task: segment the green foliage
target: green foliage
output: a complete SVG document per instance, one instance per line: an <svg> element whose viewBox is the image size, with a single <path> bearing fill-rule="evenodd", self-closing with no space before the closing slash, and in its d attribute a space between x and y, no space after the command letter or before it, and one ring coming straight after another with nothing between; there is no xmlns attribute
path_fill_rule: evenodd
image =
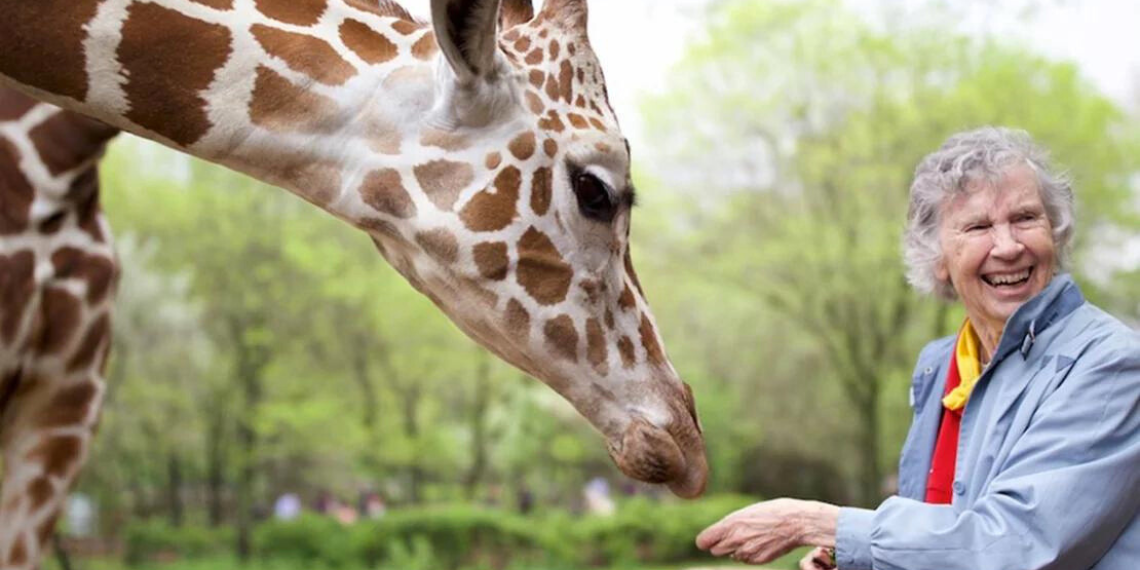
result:
<svg viewBox="0 0 1140 570"><path fill-rule="evenodd" d="M726 495L690 502L654 502L640 497L622 503L614 515L574 517L558 510L530 517L500 510L465 505L396 511L378 520L363 522L347 527L325 517L305 516L293 521L270 521L255 532L258 557L266 561L280 559L332 568L363 566L413 570L420 567L431 570L501 568L568 568L673 563L705 557L694 545L694 537L703 529L730 512L755 501L749 497Z"/></svg>
<svg viewBox="0 0 1140 570"><path fill-rule="evenodd" d="M839 0L763 2L737 0L714 4L704 38L690 48L671 76L670 90L645 102L647 128L657 145L651 150L654 178L639 176L638 185L661 209L647 232L635 231L635 243L650 248L652 264L640 266L671 351L693 386L701 415L716 423L706 429L717 489L740 488L755 470L739 458L753 457L757 466L768 456L798 455L809 461L833 461L852 490L846 500L872 505L881 497L882 475L893 468L910 416L905 395L914 358L923 343L953 331L961 315L948 305L913 294L904 280L900 249L910 178L917 161L954 132L987 124L1012 126L1030 131L1076 179L1080 236L1108 224L1138 228L1130 180L1140 168L1140 124L1089 84L1072 64L1052 61L999 38L965 37L940 8L929 5L907 18L874 23ZM738 438L732 429L750 418L758 425ZM664 304L652 285L669 279ZM1078 236L1077 259L1092 245ZM678 280L679 267L698 269Z"/></svg>
<svg viewBox="0 0 1140 570"><path fill-rule="evenodd" d="M186 558L192 559L214 556L227 552L233 543L233 532L226 528L210 528L198 526L172 527L162 521L144 521L132 522L124 531L124 560L128 565L135 566L157 561Z"/></svg>

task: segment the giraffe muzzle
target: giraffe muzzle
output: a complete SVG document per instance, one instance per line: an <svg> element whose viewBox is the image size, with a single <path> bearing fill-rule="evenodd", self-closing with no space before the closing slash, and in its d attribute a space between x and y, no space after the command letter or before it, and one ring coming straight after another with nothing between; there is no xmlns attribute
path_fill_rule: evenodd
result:
<svg viewBox="0 0 1140 570"><path fill-rule="evenodd" d="M633 419L621 437L620 442L611 442L609 449L611 457L619 468L629 477L649 483L666 485L675 495L685 498L695 498L703 493L707 481L708 469L703 443L695 424L684 421L668 430L656 426L642 418L638 417Z"/></svg>

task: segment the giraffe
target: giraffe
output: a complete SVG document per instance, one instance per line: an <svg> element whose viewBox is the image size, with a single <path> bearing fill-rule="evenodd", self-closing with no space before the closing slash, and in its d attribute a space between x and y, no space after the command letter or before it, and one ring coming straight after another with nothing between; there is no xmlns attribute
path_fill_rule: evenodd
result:
<svg viewBox="0 0 1140 570"><path fill-rule="evenodd" d="M630 150L609 104L602 71L588 41L586 0L548 0L537 14L528 0L432 0L430 25L419 22L390 0L0 0L0 80L46 101L282 187L370 235L381 255L472 339L564 396L601 434L616 465L631 478L665 485L682 497L703 493L708 471L693 396L668 359L629 255L629 231L634 192L630 177ZM60 453L56 461L69 475L79 468L86 439L71 453ZM41 437L40 446L59 445L27 423L12 426ZM89 397L70 405L97 409L98 382ZM40 545L28 532L23 549L34 552ZM16 457L20 463L43 462L37 454Z"/></svg>
<svg viewBox="0 0 1140 570"><path fill-rule="evenodd" d="M100 407L103 368L110 342L109 323L116 271L110 235L99 206L96 161L117 129L29 98L11 89L0 88L0 353L0 446L6 471L4 484L0 489L0 552L2 568L20 568L33 563L50 536L67 488L82 463ZM34 436L14 426L34 426Z"/></svg>

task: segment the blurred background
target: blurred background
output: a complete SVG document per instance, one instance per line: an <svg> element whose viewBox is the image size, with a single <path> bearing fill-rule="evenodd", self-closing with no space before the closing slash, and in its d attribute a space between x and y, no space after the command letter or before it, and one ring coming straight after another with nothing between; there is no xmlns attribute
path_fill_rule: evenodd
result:
<svg viewBox="0 0 1140 570"><path fill-rule="evenodd" d="M593 0L589 26L624 132L631 139L640 204L634 218L633 257L675 366L695 391L713 473L707 498L685 503L623 478L609 461L599 436L551 390L494 359L459 332L382 261L367 238L290 195L124 135L115 142L103 167L104 200L123 264L106 406L94 454L68 507L60 549L50 568L316 568L465 569L692 568L722 565L691 546L697 531L734 509L761 498L790 496L872 507L893 491L895 463L911 417L907 399L912 364L922 344L957 330L960 308L913 294L904 281L899 245L910 177L918 160L953 132L989 123L1028 129L1075 179L1079 218L1073 272L1089 298L1136 327L1140 320L1140 3L1103 0L927 1L867 0ZM427 0L404 0L413 13L427 17ZM794 568L789 558L771 567Z"/></svg>

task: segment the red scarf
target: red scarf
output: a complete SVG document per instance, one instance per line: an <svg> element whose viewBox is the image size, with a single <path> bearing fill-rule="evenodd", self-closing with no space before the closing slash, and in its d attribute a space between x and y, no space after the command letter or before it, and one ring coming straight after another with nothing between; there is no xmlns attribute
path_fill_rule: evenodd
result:
<svg viewBox="0 0 1140 570"><path fill-rule="evenodd" d="M962 409L954 410L943 407L941 423L928 477L925 502L936 504L951 504L953 496L952 486L954 478L960 425L962 416ZM954 390L960 384L961 380L958 369L956 353L952 351L944 396Z"/></svg>

